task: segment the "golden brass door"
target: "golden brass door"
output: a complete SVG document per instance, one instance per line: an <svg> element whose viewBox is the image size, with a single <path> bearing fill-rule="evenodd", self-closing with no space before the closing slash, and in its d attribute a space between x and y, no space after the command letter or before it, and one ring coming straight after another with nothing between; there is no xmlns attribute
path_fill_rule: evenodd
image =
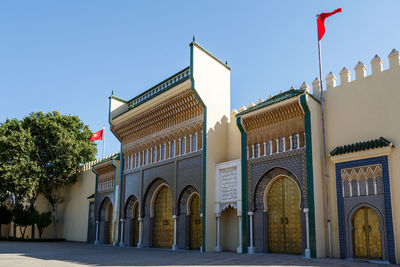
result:
<svg viewBox="0 0 400 267"><path fill-rule="evenodd" d="M171 248L173 244L173 234L174 228L172 216L172 209L173 211L172 202L172 196L171 192L169 188L165 186L157 194L154 206L153 231L152 246L155 247Z"/></svg>
<svg viewBox="0 0 400 267"><path fill-rule="evenodd" d="M139 214L139 206L137 202L134 206L133 217L132 221L133 225L133 246L136 246L139 240L139 220L138 222Z"/></svg>
<svg viewBox="0 0 400 267"><path fill-rule="evenodd" d="M267 226L268 236L268 247L270 252L279 253L301 254L301 241L300 218L300 212L299 207L301 198L299 190L295 182L285 176L275 181L272 185L267 195L268 211L268 222Z"/></svg>
<svg viewBox="0 0 400 267"><path fill-rule="evenodd" d="M107 232L107 236L106 243L112 243L113 241L113 207L111 203L110 202L107 206L106 210L106 214Z"/></svg>
<svg viewBox="0 0 400 267"><path fill-rule="evenodd" d="M200 213L200 199L198 195L194 195L192 199L191 198L190 208L191 212L190 217L190 249L200 249L201 244L202 240L202 227Z"/></svg>
<svg viewBox="0 0 400 267"><path fill-rule="evenodd" d="M363 258L380 259L382 258L381 239L381 235L379 227L380 223L378 214L370 208L366 207L362 207L354 214L353 221L354 231L353 229L354 251L354 256L357 258Z"/></svg>

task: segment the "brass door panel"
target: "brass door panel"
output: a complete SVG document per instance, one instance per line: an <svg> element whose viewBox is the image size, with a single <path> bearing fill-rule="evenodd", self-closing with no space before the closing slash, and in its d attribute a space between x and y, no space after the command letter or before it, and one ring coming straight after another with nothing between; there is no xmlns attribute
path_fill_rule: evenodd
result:
<svg viewBox="0 0 400 267"><path fill-rule="evenodd" d="M158 192L155 202L154 206L153 229L153 233L152 246L154 247L171 248L173 244L173 234L174 228L172 216L172 209L173 211L172 202L172 196L171 192L169 188L165 186Z"/></svg>
<svg viewBox="0 0 400 267"><path fill-rule="evenodd" d="M133 228L133 246L136 246L139 240L139 220L138 222L139 214L139 207L137 203L134 207L134 211L133 213L134 215L132 220Z"/></svg>
<svg viewBox="0 0 400 267"><path fill-rule="evenodd" d="M362 207L354 214L353 221L353 225L354 255L357 258L382 259L381 239L381 235L379 227L380 223L378 214L370 208L366 207Z"/></svg>
<svg viewBox="0 0 400 267"><path fill-rule="evenodd" d="M285 241L284 234L283 215L284 209L283 192L283 179L279 179L272 185L269 191L267 196L268 206L268 244L269 252L278 253L285 253L284 239Z"/></svg>
<svg viewBox="0 0 400 267"><path fill-rule="evenodd" d="M284 199L285 211L284 215L285 225L285 245L286 253L297 254L301 254L301 240L300 217L300 207L299 209L301 199L297 185L289 178L284 178Z"/></svg>
<svg viewBox="0 0 400 267"><path fill-rule="evenodd" d="M112 243L113 241L113 207L111 203L109 203L106 208L106 213L107 231L107 236L106 243Z"/></svg>
<svg viewBox="0 0 400 267"><path fill-rule="evenodd" d="M198 195L195 195L192 199L190 205L191 214L190 215L190 249L200 249L201 244L202 240L202 227L200 213L200 199Z"/></svg>
<svg viewBox="0 0 400 267"><path fill-rule="evenodd" d="M300 195L296 184L290 178L283 177L274 182L269 191L267 196L268 208L268 247L270 252L279 253L286 253L301 254L301 241L300 218L299 203L300 205Z"/></svg>

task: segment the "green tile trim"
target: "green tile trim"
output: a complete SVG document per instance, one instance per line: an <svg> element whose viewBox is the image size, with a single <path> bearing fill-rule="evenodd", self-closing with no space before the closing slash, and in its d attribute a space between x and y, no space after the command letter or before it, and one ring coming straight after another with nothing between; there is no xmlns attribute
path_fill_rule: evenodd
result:
<svg viewBox="0 0 400 267"><path fill-rule="evenodd" d="M95 223L93 231L94 237L96 237L96 233L97 225L96 221L99 219L98 216L97 208L98 202L98 175L99 174L95 173L92 166L92 172L94 172L95 174L96 175L95 182L95 188L94 199L95 197L94 206L94 215Z"/></svg>
<svg viewBox="0 0 400 267"><path fill-rule="evenodd" d="M235 116L240 116L259 109L285 100L299 95L304 93L306 91L302 89L291 89L287 91L286 91L275 96L265 101L239 113Z"/></svg>
<svg viewBox="0 0 400 267"><path fill-rule="evenodd" d="M202 145L203 149L203 160L202 165L203 179L202 188L203 186L202 195L202 215L203 213L202 220L202 251L205 252L206 242L206 185L206 181L207 175L206 170L206 166L207 138L206 140L207 132L207 108L204 102L198 93L195 88L195 81L193 75L193 42L188 46L190 46L190 69L191 89L195 95L196 98L202 106L203 108L203 141Z"/></svg>
<svg viewBox="0 0 400 267"><path fill-rule="evenodd" d="M368 150L378 148L385 147L389 146L394 147L392 143L384 137L380 137L380 138L372 140L354 143L349 145L339 146L334 149L330 152L330 155L333 156L350 153L355 152Z"/></svg>
<svg viewBox="0 0 400 267"><path fill-rule="evenodd" d="M315 217L314 191L313 181L314 177L313 176L313 165L312 144L311 121L310 111L306 101L306 95L304 94L300 96L300 103L304 111L305 115L304 124L305 122L306 146L306 164L307 180L308 198L309 220L310 247L311 253L311 258L316 258L316 240Z"/></svg>
<svg viewBox="0 0 400 267"><path fill-rule="evenodd" d="M247 218L248 220L247 211L247 153L246 149L247 137L246 133L242 125L241 118L242 117L237 117L236 121L239 129L241 133L241 168L242 174L241 172L242 180L241 178L242 188L242 243L243 253L247 253L248 251L248 237L247 233L248 225Z"/></svg>

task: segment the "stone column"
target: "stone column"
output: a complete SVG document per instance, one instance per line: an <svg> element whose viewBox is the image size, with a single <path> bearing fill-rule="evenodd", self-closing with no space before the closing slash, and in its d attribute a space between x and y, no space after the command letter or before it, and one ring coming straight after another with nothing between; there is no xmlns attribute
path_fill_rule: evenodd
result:
<svg viewBox="0 0 400 267"><path fill-rule="evenodd" d="M294 149L293 148L293 142L292 138L294 137L290 136L289 135L290 143L290 150Z"/></svg>
<svg viewBox="0 0 400 267"><path fill-rule="evenodd" d="M248 212L249 217L250 216L249 220L250 228L250 246L248 248L248 254L254 254L255 252L255 250L253 238L253 219L254 213L252 212Z"/></svg>
<svg viewBox="0 0 400 267"><path fill-rule="evenodd" d="M215 248L216 253L217 252L221 252L222 250L222 246L220 244L220 218L221 214L217 213L216 215L217 225L217 244Z"/></svg>
<svg viewBox="0 0 400 267"><path fill-rule="evenodd" d="M124 229L125 219L121 218L120 220L121 224L121 231L120 240L119 247L124 247Z"/></svg>
<svg viewBox="0 0 400 267"><path fill-rule="evenodd" d="M279 153L279 139L276 139L276 147L277 145L276 153Z"/></svg>
<svg viewBox="0 0 400 267"><path fill-rule="evenodd" d="M96 236L95 245L98 245L99 243L99 238L98 240L99 236L99 223L100 223L97 219L96 222Z"/></svg>
<svg viewBox="0 0 400 267"><path fill-rule="evenodd" d="M305 258L311 258L310 251L310 245L309 228L309 210L308 208L304 208L303 210L305 214L306 224L306 245L305 254Z"/></svg>
<svg viewBox="0 0 400 267"><path fill-rule="evenodd" d="M137 247L140 248L144 247L143 246L142 236L143 228L143 217L139 217L138 219L139 223L139 235Z"/></svg>
<svg viewBox="0 0 400 267"><path fill-rule="evenodd" d="M287 151L286 150L286 141L285 137L282 138L283 144L283 152Z"/></svg>
<svg viewBox="0 0 400 267"><path fill-rule="evenodd" d="M256 157L255 156L255 145L252 145L252 158Z"/></svg>
<svg viewBox="0 0 400 267"><path fill-rule="evenodd" d="M269 140L269 146L270 150L269 151L269 155L273 154L272 153L272 140Z"/></svg>
<svg viewBox="0 0 400 267"><path fill-rule="evenodd" d="M175 215L173 215L174 225L174 240L172 248L172 250L176 250L178 249L177 242L177 216Z"/></svg>
<svg viewBox="0 0 400 267"><path fill-rule="evenodd" d="M296 148L297 150L300 146L300 142L299 135L297 132L296 136L297 142Z"/></svg>
<svg viewBox="0 0 400 267"><path fill-rule="evenodd" d="M242 218L241 214L238 214L239 226L239 245L237 249L237 253L241 253L243 252L242 245Z"/></svg>
<svg viewBox="0 0 400 267"><path fill-rule="evenodd" d="M306 147L306 133L304 131L304 147Z"/></svg>

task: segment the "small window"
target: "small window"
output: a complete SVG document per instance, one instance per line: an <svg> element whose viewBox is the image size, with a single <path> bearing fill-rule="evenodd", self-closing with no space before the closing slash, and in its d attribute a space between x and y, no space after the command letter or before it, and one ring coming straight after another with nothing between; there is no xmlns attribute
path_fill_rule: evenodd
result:
<svg viewBox="0 0 400 267"><path fill-rule="evenodd" d="M165 158L166 146L164 143L161 147L161 155L160 156L161 160L164 160Z"/></svg>
<svg viewBox="0 0 400 267"><path fill-rule="evenodd" d="M180 149L181 151L180 150L180 155L182 155L186 153L186 137L185 137L181 139Z"/></svg>
<svg viewBox="0 0 400 267"><path fill-rule="evenodd" d="M170 157L175 157L175 149L176 143L174 139L171 143L170 152L171 152L170 155L171 153Z"/></svg>
<svg viewBox="0 0 400 267"><path fill-rule="evenodd" d="M192 147L191 145L192 149L192 152L197 151L197 133L195 133L192 137L191 143L192 141Z"/></svg>
<svg viewBox="0 0 400 267"><path fill-rule="evenodd" d="M152 159L151 157L152 163L156 162L157 152L157 151L156 147L153 147L152 150Z"/></svg>
<svg viewBox="0 0 400 267"><path fill-rule="evenodd" d="M258 143L254 144L253 158L254 157L258 157L259 155L259 144Z"/></svg>
<svg viewBox="0 0 400 267"><path fill-rule="evenodd" d="M144 152L144 156L143 165L147 165L148 163L148 151L147 148Z"/></svg>

